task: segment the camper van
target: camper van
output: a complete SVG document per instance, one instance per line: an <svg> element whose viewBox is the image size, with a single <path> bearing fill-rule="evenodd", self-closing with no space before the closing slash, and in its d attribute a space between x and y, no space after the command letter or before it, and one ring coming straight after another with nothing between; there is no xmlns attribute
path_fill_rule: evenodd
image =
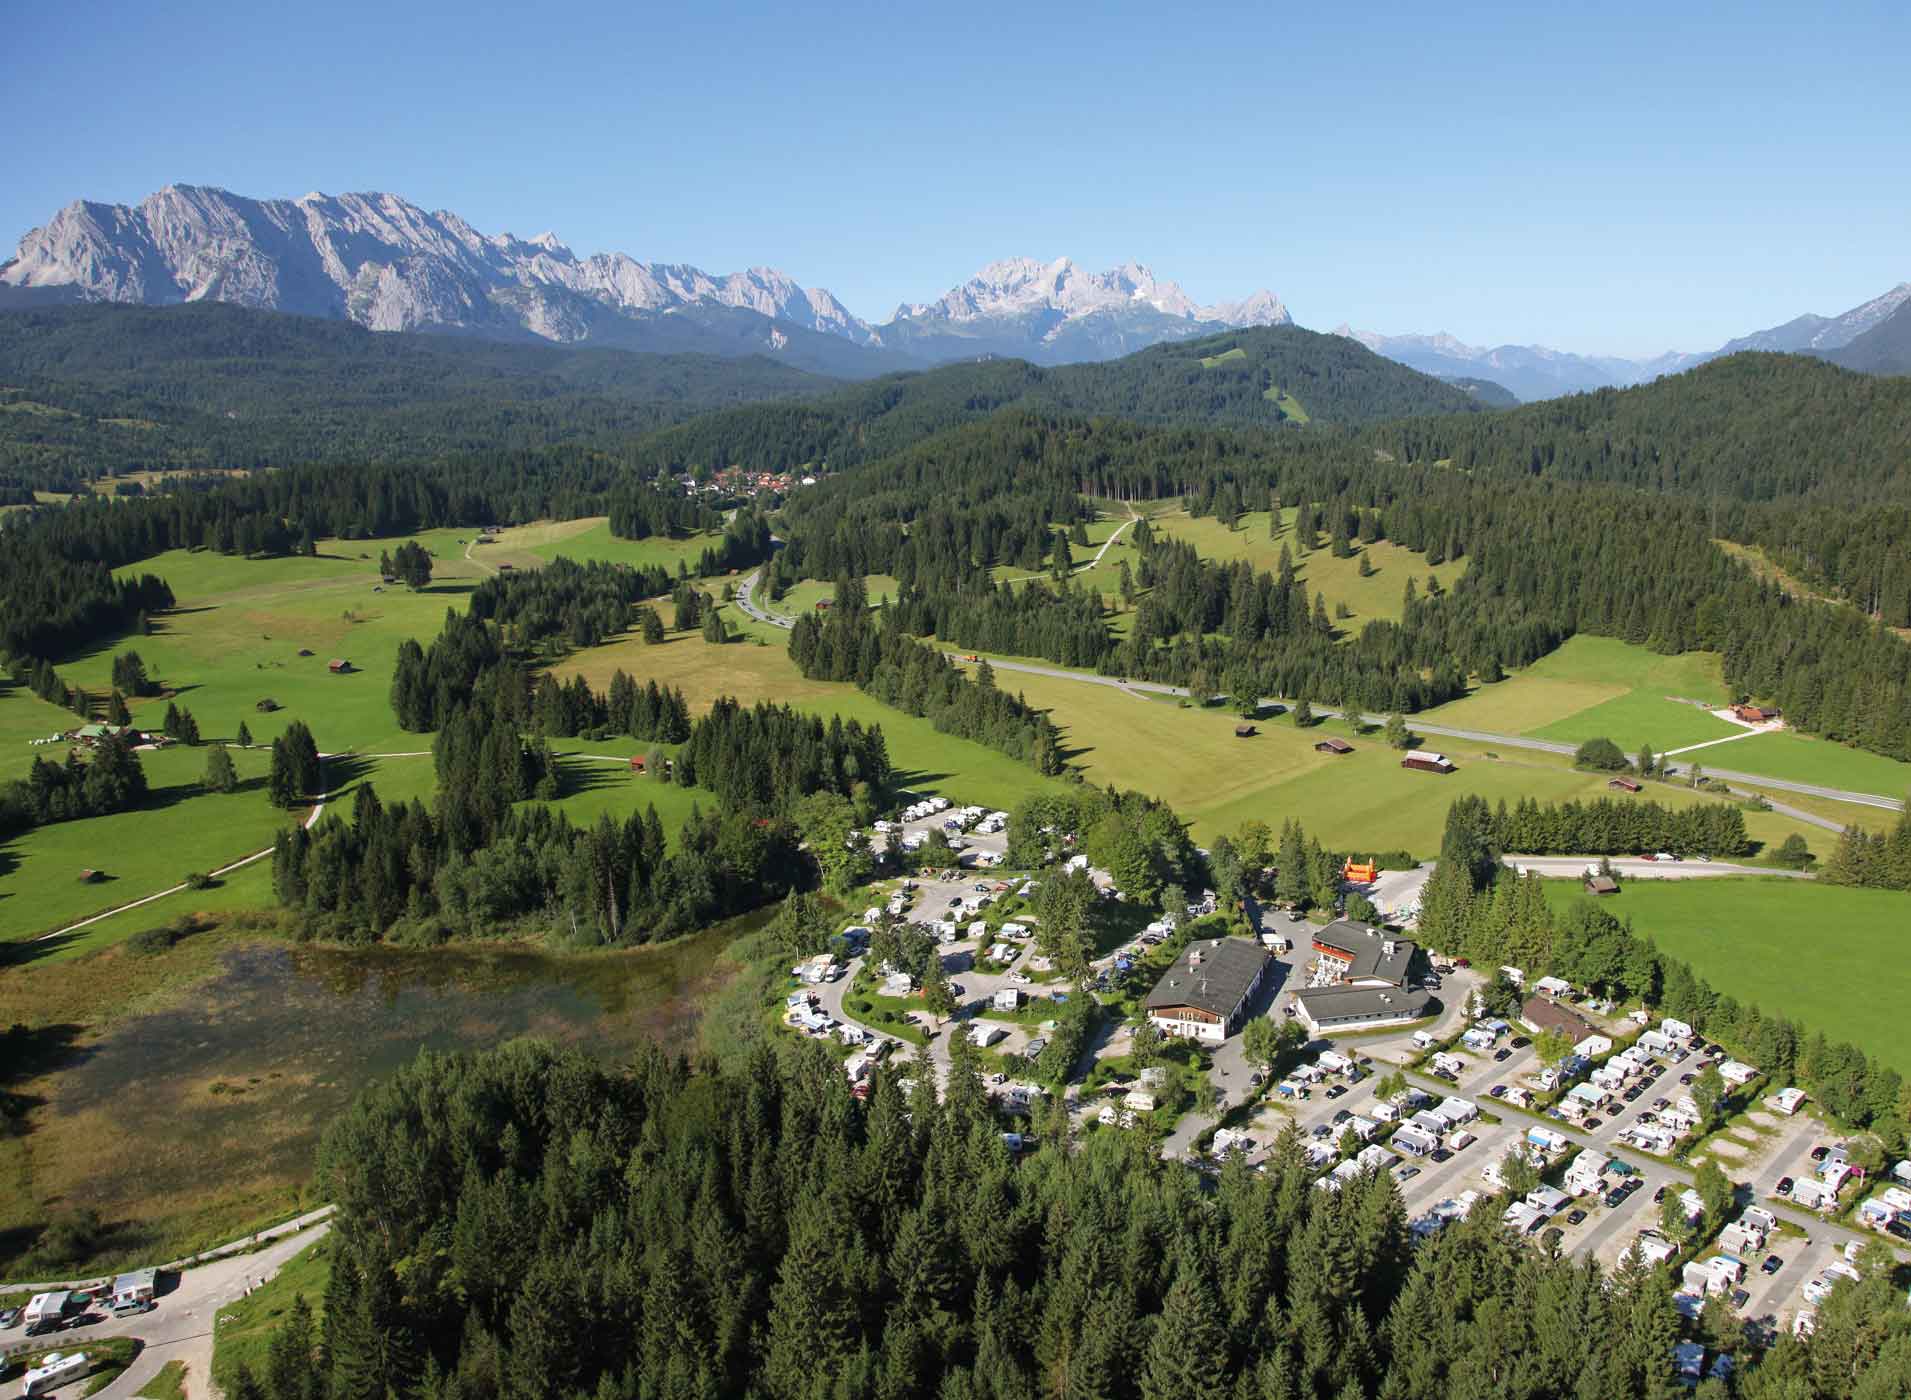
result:
<svg viewBox="0 0 1911 1400"><path fill-rule="evenodd" d="M35 1295L29 1300L22 1317L27 1336L57 1328L69 1314L83 1310L86 1302L84 1296L68 1291L57 1291Z"/></svg>
<svg viewBox="0 0 1911 1400"><path fill-rule="evenodd" d="M91 1365L85 1353L65 1354L54 1352L44 1357L40 1365L26 1372L21 1395L29 1397L46 1393L88 1374Z"/></svg>

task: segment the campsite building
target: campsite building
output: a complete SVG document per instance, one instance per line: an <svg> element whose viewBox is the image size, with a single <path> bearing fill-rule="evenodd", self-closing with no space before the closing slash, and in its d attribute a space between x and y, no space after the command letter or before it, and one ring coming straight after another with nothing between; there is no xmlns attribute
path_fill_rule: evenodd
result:
<svg viewBox="0 0 1911 1400"><path fill-rule="evenodd" d="M1407 984L1418 946L1383 929L1341 918L1314 933L1311 946L1316 955L1313 985L1294 995L1299 1018L1313 1031L1342 1030L1402 1023L1422 1018L1430 1012L1431 995Z"/></svg>
<svg viewBox="0 0 1911 1400"><path fill-rule="evenodd" d="M1177 958L1144 1001L1149 1021L1165 1033L1219 1043L1239 1028L1272 960L1258 944L1246 939L1220 938L1195 941Z"/></svg>

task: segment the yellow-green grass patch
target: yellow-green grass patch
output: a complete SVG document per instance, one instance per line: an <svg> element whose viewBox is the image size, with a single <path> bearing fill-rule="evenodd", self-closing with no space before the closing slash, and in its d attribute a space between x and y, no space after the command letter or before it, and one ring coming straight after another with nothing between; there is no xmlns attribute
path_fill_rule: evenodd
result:
<svg viewBox="0 0 1911 1400"><path fill-rule="evenodd" d="M1256 819L1274 826L1293 816L1333 848L1369 851L1404 849L1429 857L1437 850L1450 804L1465 793L1514 803L1526 795L1543 802L1611 796L1604 776L1574 771L1566 758L1442 738L1437 746L1458 760L1459 772L1440 776L1404 769L1377 734L1360 736L1339 720L1299 731L1287 716L1255 721L1259 732L1251 738L1236 738L1237 717L1218 709L1184 708L1164 698L1061 678L997 671L997 683L1044 709L1064 731L1062 748L1090 781L1146 791L1174 805L1204 842ZM1747 814L1753 838L1773 844L1795 830L1804 834L1816 853L1828 854L1830 834L1775 814ZM1654 785L1648 793L1671 806L1714 799L1701 792ZM1339 757L1318 753L1313 745L1331 735L1351 738L1356 752Z"/></svg>
<svg viewBox="0 0 1911 1400"><path fill-rule="evenodd" d="M187 1368L184 1360L174 1359L164 1363L161 1368L138 1392L139 1400L185 1400L186 1395L185 1382Z"/></svg>
<svg viewBox="0 0 1911 1400"><path fill-rule="evenodd" d="M1839 1040L1847 1040L1903 1072L1911 1072L1911 1026L1891 995L1854 995L1854 989L1878 986L1882 970L1902 963L1902 932L1911 918L1911 895L1774 878L1625 881L1620 894L1599 900L1599 908L1632 922L1634 933L1652 939L1664 954L1684 960L1716 990ZM1548 881L1548 898L1563 905L1579 897L1577 882Z"/></svg>
<svg viewBox="0 0 1911 1400"><path fill-rule="evenodd" d="M1745 728L1717 718L1708 709L1659 694L1647 686L1590 707L1533 731L1534 737L1577 743L1596 738L1610 738L1630 755L1647 743L1658 751L1746 735ZM1730 751L1723 745L1715 750L1694 753L1688 761L1703 761L1709 751L1724 756Z"/></svg>
<svg viewBox="0 0 1911 1400"><path fill-rule="evenodd" d="M701 533L681 538L654 536L640 540L619 538L611 533L607 517L597 516L564 521L545 521L502 530L491 543L472 546L471 557L490 563L512 562L523 568L562 557L581 562L598 561L627 564L638 568L660 566L674 573L681 562L693 570L701 554L720 539L715 533Z"/></svg>
<svg viewBox="0 0 1911 1400"><path fill-rule="evenodd" d="M1354 616L1337 622L1352 631L1370 619L1399 619L1408 580L1423 594L1430 574L1449 589L1466 570L1464 559L1429 567L1424 556L1385 539L1362 547L1374 571L1368 578L1360 576L1360 554L1344 559L1334 557L1324 544L1302 555L1293 530L1297 510L1284 509L1279 535L1270 540L1268 511L1245 513L1232 529L1211 517L1194 518L1179 510L1153 516L1151 526L1165 535L1191 543L1204 558L1225 562L1244 560L1258 570L1277 572L1281 551L1285 546L1309 595L1323 595L1331 613L1336 603L1344 603Z"/></svg>
<svg viewBox="0 0 1911 1400"><path fill-rule="evenodd" d="M1900 799L1911 793L1911 764L1820 738L1783 730L1696 752L1679 760L1787 780ZM1783 800L1790 800L1784 793L1777 794Z"/></svg>
<svg viewBox="0 0 1911 1400"><path fill-rule="evenodd" d="M1581 634L1570 639L1549 655L1498 683L1481 686L1466 697L1424 713L1428 723L1514 734L1533 734L1615 700L1638 696L1634 706L1609 712L1616 722L1631 714L1641 724L1648 715L1661 719L1669 734L1698 714L1697 707L1673 705L1672 700L1698 700L1722 705L1727 699L1717 654L1694 652L1665 657L1616 639ZM1732 731L1716 721L1711 738ZM1642 734L1630 742L1664 746ZM1624 746L1629 739L1617 733L1605 736ZM1662 716L1655 707L1666 705Z"/></svg>

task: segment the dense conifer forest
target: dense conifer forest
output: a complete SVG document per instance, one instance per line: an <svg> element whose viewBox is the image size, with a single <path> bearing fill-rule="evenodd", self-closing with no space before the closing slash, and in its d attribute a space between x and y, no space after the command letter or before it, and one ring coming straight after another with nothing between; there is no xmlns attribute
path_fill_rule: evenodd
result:
<svg viewBox="0 0 1911 1400"><path fill-rule="evenodd" d="M634 435L723 405L829 391L837 382L766 360L576 349L425 334L371 332L355 325L203 301L167 308L110 305L68 306L0 312L0 402L15 410L0 415L0 482L55 491L126 471L254 468L310 461L411 464L436 459L531 452L563 444L612 450Z"/></svg>
<svg viewBox="0 0 1911 1400"><path fill-rule="evenodd" d="M1213 1182L1151 1155L1134 1136L1100 1131L1070 1152L1059 1112L1032 1126L1042 1146L1017 1162L997 1131L974 1052L958 1037L947 1092L879 1070L867 1103L854 1098L834 1059L817 1047L780 1058L767 1049L728 1073L647 1050L624 1072L528 1041L466 1059L428 1055L365 1094L327 1133L319 1161L324 1190L339 1206L322 1323L295 1308L262 1373L239 1378L238 1400L302 1400L306 1397L716 1397L1018 1400L1037 1395L1181 1400L1218 1395L1274 1400L1675 1397L1669 1357L1681 1330L1664 1271L1632 1266L1605 1277L1597 1265L1524 1247L1485 1208L1416 1246L1391 1176L1368 1175L1335 1192L1314 1189L1297 1133L1288 1130L1262 1174L1234 1163ZM1711 1380L1699 1395L1760 1400L1881 1400L1911 1385L1911 1313L1885 1270L1826 1302L1809 1342L1782 1335L1761 1361L1728 1335L1718 1339L1744 1363L1732 1392Z"/></svg>

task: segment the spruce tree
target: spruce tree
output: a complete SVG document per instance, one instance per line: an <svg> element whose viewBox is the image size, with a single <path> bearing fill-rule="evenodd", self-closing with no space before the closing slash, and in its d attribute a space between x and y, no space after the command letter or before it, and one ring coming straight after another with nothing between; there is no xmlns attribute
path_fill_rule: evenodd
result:
<svg viewBox="0 0 1911 1400"><path fill-rule="evenodd" d="M235 790L238 784L236 769L230 756L224 745L216 744L210 748L203 783L210 792L229 793Z"/></svg>

